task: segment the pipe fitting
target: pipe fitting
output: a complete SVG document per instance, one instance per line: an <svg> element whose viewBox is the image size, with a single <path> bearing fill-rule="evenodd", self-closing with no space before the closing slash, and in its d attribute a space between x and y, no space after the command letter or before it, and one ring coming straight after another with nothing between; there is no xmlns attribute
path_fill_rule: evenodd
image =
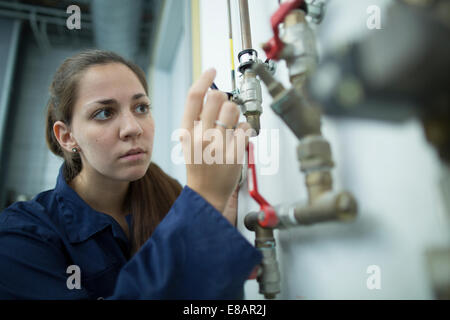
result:
<svg viewBox="0 0 450 320"><path fill-rule="evenodd" d="M319 135L309 135L301 139L297 148L297 156L299 161L301 165L300 170L307 173L312 171L321 170L330 170L334 165L332 158L331 148L329 143L323 136Z"/></svg>
<svg viewBox="0 0 450 320"><path fill-rule="evenodd" d="M330 171L314 171L316 172L311 172L306 175L306 187L307 185L309 204L314 203L321 195L327 192L332 190L332 179Z"/></svg>
<svg viewBox="0 0 450 320"><path fill-rule="evenodd" d="M291 82L296 89L300 89L303 85L306 76L312 73L316 69L318 58L317 53L315 36L313 31L309 26L305 18L305 11L298 9L291 11L284 20L285 30L282 40L285 45L280 55L281 58L285 60L288 68Z"/></svg>
<svg viewBox="0 0 450 320"><path fill-rule="evenodd" d="M261 61L258 58L257 51L253 49L246 49L239 52L238 57L239 64L238 71L243 74L245 74L245 70L250 67L254 62Z"/></svg>
<svg viewBox="0 0 450 320"><path fill-rule="evenodd" d="M256 77L256 73L250 69L246 69L241 84L239 98L242 103L240 106L242 112L246 118L248 122L256 132L256 134L259 134L260 128L260 117L262 113L262 94L260 82Z"/></svg>
<svg viewBox="0 0 450 320"><path fill-rule="evenodd" d="M269 92L273 98L271 107L276 114L280 116L285 123L299 139L301 139L308 135L320 135L320 110L317 108L310 105L306 99L302 96L293 88L286 90L281 83L274 78L267 70L264 64L260 63L256 63L251 67L258 75L267 87Z"/></svg>
<svg viewBox="0 0 450 320"><path fill-rule="evenodd" d="M357 214L357 204L355 198L348 192L343 192L337 193L329 191L324 193L313 202L309 204L297 203L290 205L284 205L276 206L275 208L280 222L276 228L283 229L301 225L309 225L322 222L333 221L340 221L345 222L354 220Z"/></svg>
<svg viewBox="0 0 450 320"><path fill-rule="evenodd" d="M247 229L251 231L255 231L257 226L260 224L258 224L259 220L259 217L262 211L258 212L251 212L246 215L244 219L244 224Z"/></svg>
<svg viewBox="0 0 450 320"><path fill-rule="evenodd" d="M257 277L257 280L259 284L259 293L263 294L266 299L274 299L280 291L280 274L276 255L276 251L275 246L271 248L260 248L260 252L261 252L263 256L262 263L260 271Z"/></svg>
<svg viewBox="0 0 450 320"><path fill-rule="evenodd" d="M264 295L266 299L271 299L275 298L276 294L280 292L280 274L276 254L276 244L272 229L266 229L256 226L255 229L255 246L262 253L263 257L260 270L257 276L257 280L259 284L259 292Z"/></svg>

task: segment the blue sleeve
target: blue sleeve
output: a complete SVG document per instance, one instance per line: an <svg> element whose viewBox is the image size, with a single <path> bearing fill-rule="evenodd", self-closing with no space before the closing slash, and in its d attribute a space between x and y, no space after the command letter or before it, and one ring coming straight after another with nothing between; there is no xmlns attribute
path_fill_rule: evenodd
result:
<svg viewBox="0 0 450 320"><path fill-rule="evenodd" d="M67 268L66 261L62 248L57 244L61 241L52 235L49 231L35 224L23 224L20 229L9 226L5 220L9 218L2 217L0 233L0 300L9 299L25 299L29 300L46 299L88 299L90 295L84 290L68 290L67 283L68 274L65 273ZM7 215L5 212L0 215Z"/></svg>
<svg viewBox="0 0 450 320"><path fill-rule="evenodd" d="M235 299L241 295L244 284L254 267L261 262L262 254L256 249L241 235L239 231L226 220L223 215L198 194L186 186L167 215L155 230L151 237L122 269L118 277L114 293L109 299Z"/></svg>

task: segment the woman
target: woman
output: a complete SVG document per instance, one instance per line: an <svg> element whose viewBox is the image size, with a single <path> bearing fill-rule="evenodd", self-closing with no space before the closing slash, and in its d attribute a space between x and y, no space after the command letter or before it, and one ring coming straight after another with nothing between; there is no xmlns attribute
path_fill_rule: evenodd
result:
<svg viewBox="0 0 450 320"><path fill-rule="evenodd" d="M195 150L207 148L204 142L194 132L214 128L225 136L225 128L236 126L240 114L236 105L227 101L226 95L217 91L207 91L215 76L215 70L206 71L188 92L182 126L184 133L181 138L187 165L187 185L183 188L151 161L154 132L154 126L144 73L138 67L112 52L88 50L66 60L57 71L50 87L50 99L48 105L46 137L49 148L55 154L64 158L54 189L40 193L30 201L14 203L0 214L0 299L229 299L238 297L251 271L261 260L261 254L233 227L237 212L227 202L236 186L241 167L237 151L233 164L228 165L197 163L193 161ZM238 147L236 136L227 136L224 140L227 152ZM248 130L248 123L239 123L236 130ZM219 146L219 141L213 140L212 145Z"/></svg>

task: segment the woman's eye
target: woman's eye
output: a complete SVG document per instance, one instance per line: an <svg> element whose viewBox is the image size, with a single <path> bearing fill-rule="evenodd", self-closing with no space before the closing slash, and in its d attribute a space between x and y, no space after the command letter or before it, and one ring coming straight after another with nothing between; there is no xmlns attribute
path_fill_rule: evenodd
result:
<svg viewBox="0 0 450 320"><path fill-rule="evenodd" d="M148 112L150 108L150 105L148 104L141 104L135 107L139 114L140 113L144 114Z"/></svg>
<svg viewBox="0 0 450 320"><path fill-rule="evenodd" d="M94 115L94 119L101 120L105 120L111 117L112 113L108 110L106 109L102 109L104 110L101 110Z"/></svg>

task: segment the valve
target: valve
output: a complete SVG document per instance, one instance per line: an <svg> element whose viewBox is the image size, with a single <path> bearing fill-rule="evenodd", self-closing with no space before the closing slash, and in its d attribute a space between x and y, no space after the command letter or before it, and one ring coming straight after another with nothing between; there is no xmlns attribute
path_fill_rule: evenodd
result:
<svg viewBox="0 0 450 320"><path fill-rule="evenodd" d="M283 3L282 3L276 12L272 16L270 20L273 32L275 36L267 42L263 47L264 50L268 59L275 60L280 60L280 54L284 46L279 36L279 25L283 22L286 17L293 9L297 9L301 6L306 7L304 0L295 0Z"/></svg>
<svg viewBox="0 0 450 320"><path fill-rule="evenodd" d="M261 227L266 228L274 228L278 223L278 218L274 209L262 196L258 191L254 158L253 145L250 141L247 146L248 160L248 169L250 173L248 177L248 184L249 192L251 196L260 206L260 214L258 217L258 223Z"/></svg>

